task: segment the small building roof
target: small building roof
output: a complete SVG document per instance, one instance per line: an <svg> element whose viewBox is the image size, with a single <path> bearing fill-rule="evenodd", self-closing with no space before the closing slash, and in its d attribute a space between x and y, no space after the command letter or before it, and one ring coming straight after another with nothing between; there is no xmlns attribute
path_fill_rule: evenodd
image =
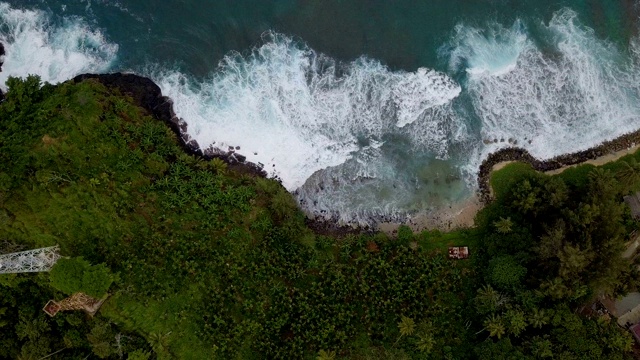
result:
<svg viewBox="0 0 640 360"><path fill-rule="evenodd" d="M636 340L636 341L640 342L640 324L636 324L629 327L629 330L632 334Z"/></svg>
<svg viewBox="0 0 640 360"><path fill-rule="evenodd" d="M469 256L469 251L468 247L464 246L466 247L449 247L448 252L449 258L452 259L467 259Z"/></svg>

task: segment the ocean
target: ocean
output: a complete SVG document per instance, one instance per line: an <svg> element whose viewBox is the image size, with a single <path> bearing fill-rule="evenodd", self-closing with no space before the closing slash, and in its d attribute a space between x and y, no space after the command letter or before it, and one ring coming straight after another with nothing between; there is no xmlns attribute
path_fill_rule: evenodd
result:
<svg viewBox="0 0 640 360"><path fill-rule="evenodd" d="M421 1L399 0L252 0L200 1L188 0L142 1L126 0L23 0L0 2L0 40L6 48L0 88L9 76L41 75L42 80L57 84L81 73L131 72L152 78L173 101L176 113L188 123L188 132L202 147L236 148L252 162L262 164L270 176L278 177L308 214L352 224L371 225L382 220L404 221L420 213L433 213L469 199L477 188L476 175L483 158L497 149L518 145L540 159L582 150L640 127L640 39L638 35L640 4L634 0L441 0Z"/></svg>

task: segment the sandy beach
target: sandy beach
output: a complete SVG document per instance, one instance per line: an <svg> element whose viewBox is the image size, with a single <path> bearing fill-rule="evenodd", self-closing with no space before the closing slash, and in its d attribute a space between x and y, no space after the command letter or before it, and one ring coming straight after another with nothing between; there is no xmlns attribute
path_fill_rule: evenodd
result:
<svg viewBox="0 0 640 360"><path fill-rule="evenodd" d="M441 231L449 231L461 228L468 228L473 226L475 216L480 209L484 206L478 197L476 195L463 202L452 205L447 209L443 209L436 214L419 214L410 219L406 225L410 227L414 232L420 232L427 229L437 229ZM398 227L403 224L387 222L378 225L378 230L388 234L394 234Z"/></svg>
<svg viewBox="0 0 640 360"><path fill-rule="evenodd" d="M407 225L415 232L419 232L428 229L428 230L437 229L441 231L450 231L456 229L473 227L475 215L482 209L483 205L478 196L474 196L463 202L451 206L447 209L442 210L436 214L419 214L410 219ZM594 159L587 160L578 164L565 166L557 169L545 172L546 174L551 175L558 174L569 168L584 164L590 164L598 166L620 159L622 157L633 153L640 149L640 144L626 149L610 153ZM401 224L388 222L379 224L378 230L391 235L395 233ZM492 167L492 172L503 168L514 161L504 161L496 164Z"/></svg>

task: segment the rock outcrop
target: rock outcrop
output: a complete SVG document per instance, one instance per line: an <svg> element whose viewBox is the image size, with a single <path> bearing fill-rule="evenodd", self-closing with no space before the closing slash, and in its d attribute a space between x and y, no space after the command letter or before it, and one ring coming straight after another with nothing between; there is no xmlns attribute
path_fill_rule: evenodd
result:
<svg viewBox="0 0 640 360"><path fill-rule="evenodd" d="M173 107L173 102L169 97L163 96L160 88L151 79L134 74L122 73L114 73L112 74L84 74L76 76L72 81L79 82L90 79L94 79L109 88L116 89L121 93L129 96L140 106L157 118L167 123L182 141L182 146L188 153L200 156L206 159L219 158L228 163L231 168L242 173L249 173L266 178L267 174L262 168L256 164L246 161L246 157L233 150L226 151L210 146L204 149L187 133L188 125L183 119L176 116Z"/></svg>
<svg viewBox="0 0 640 360"><path fill-rule="evenodd" d="M575 165L612 153L633 147L640 143L640 130L622 135L617 138L603 143L589 149L573 153L560 155L547 160L540 160L532 156L526 149L515 147L501 149L491 154L483 161L478 172L479 196L485 204L490 202L491 200L489 179L493 166L501 162L508 161L520 161L531 165L535 170L543 172L548 171L555 170L565 166Z"/></svg>

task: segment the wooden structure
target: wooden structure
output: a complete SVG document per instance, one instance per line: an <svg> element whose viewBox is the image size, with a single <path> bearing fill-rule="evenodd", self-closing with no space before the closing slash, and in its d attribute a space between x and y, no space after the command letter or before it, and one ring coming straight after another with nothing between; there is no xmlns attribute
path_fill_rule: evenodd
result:
<svg viewBox="0 0 640 360"><path fill-rule="evenodd" d="M467 259L469 256L469 251L468 247L464 246L466 247L449 247L448 254L449 258L452 259Z"/></svg>
<svg viewBox="0 0 640 360"><path fill-rule="evenodd" d="M53 300L49 300L43 309L43 311L53 318L59 311L82 310L92 316L96 313L106 299L106 296L101 299L97 299L80 292L78 292L69 297L57 302Z"/></svg>
<svg viewBox="0 0 640 360"><path fill-rule="evenodd" d="M624 202L630 207L632 216L637 220L640 219L640 192L639 192L632 195L628 195L624 197Z"/></svg>

